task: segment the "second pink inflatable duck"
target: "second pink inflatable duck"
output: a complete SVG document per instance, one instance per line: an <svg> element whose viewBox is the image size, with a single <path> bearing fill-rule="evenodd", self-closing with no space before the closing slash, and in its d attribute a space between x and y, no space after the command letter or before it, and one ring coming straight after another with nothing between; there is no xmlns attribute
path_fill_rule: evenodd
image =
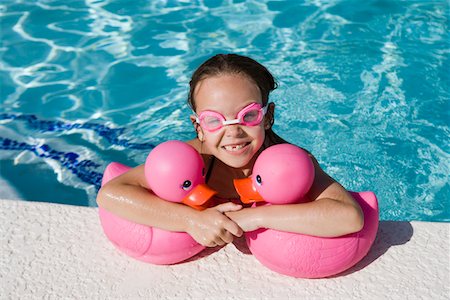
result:
<svg viewBox="0 0 450 300"><path fill-rule="evenodd" d="M367 254L376 236L378 225L378 205L376 197L372 192L363 192L361 193L351 193L362 209L364 214L364 226L362 230L356 233L334 238L326 238L267 229L260 229L245 234L249 249L261 263L274 271L290 276L306 278L318 278L331 276L346 270L354 265ZM235 180L235 187L244 203L266 201L267 205L278 204L298 203L304 201L304 197L310 188L314 178L314 166L307 153L299 147L288 144L280 144L268 148L262 152L255 163L251 177L246 179Z"/></svg>

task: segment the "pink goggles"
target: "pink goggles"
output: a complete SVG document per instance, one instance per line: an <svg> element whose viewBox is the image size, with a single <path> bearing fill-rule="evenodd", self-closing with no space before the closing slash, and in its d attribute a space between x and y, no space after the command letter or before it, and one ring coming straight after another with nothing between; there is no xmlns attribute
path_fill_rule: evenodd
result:
<svg viewBox="0 0 450 300"><path fill-rule="evenodd" d="M211 132L218 130L224 126L236 124L241 124L247 126L255 126L260 124L263 118L267 111L267 106L262 107L260 103L252 103L240 110L236 119L230 120L227 121L223 115L217 112L208 110L203 111L198 115L196 115L196 122L204 129Z"/></svg>

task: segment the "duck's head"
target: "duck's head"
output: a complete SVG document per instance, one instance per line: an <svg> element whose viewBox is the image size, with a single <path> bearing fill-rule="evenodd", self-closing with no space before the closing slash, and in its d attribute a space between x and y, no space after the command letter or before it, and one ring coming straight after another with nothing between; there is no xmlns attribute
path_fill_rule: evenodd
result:
<svg viewBox="0 0 450 300"><path fill-rule="evenodd" d="M255 163L250 177L245 179L238 179L234 180L235 187L243 203L250 203L263 201L274 204L283 204L300 202L304 197L311 187L314 179L314 166L312 161L307 152L297 146L289 144L277 144L266 149L260 154Z"/></svg>
<svg viewBox="0 0 450 300"><path fill-rule="evenodd" d="M152 191L161 198L169 201L183 203L197 209L206 209L207 203L216 192L208 187L205 183L205 170L203 161L198 152L192 146L180 141L168 141L160 144L151 151L146 160L145 167L145 177Z"/></svg>

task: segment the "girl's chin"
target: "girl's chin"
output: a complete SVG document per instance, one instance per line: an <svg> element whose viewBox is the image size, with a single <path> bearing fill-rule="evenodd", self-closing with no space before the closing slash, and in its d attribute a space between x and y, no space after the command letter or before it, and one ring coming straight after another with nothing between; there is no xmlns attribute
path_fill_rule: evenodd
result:
<svg viewBox="0 0 450 300"><path fill-rule="evenodd" d="M248 165L249 162L247 161L241 161L239 162L227 160L227 161L224 162L230 167L237 169L246 169Z"/></svg>
<svg viewBox="0 0 450 300"><path fill-rule="evenodd" d="M231 167L236 168L244 168L248 167L249 164L252 159L253 155L249 154L243 153L239 155L231 155L227 153L222 152L220 158L224 163Z"/></svg>

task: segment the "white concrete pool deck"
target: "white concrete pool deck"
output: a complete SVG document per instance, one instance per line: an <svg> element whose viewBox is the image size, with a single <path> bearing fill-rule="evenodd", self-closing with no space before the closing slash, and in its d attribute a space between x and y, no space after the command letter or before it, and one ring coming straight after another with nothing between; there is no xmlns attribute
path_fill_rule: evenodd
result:
<svg viewBox="0 0 450 300"><path fill-rule="evenodd" d="M450 299L450 223L401 222L381 221L377 238L367 257L353 268L341 275L332 278L311 280L292 278L275 273L262 266L253 256L246 254L243 240L220 249L215 249L186 263L170 266L157 266L143 263L119 253L102 233L96 208L78 207L54 204L8 200L0 200L1 236L0 294L2 299L243 299Z"/></svg>

